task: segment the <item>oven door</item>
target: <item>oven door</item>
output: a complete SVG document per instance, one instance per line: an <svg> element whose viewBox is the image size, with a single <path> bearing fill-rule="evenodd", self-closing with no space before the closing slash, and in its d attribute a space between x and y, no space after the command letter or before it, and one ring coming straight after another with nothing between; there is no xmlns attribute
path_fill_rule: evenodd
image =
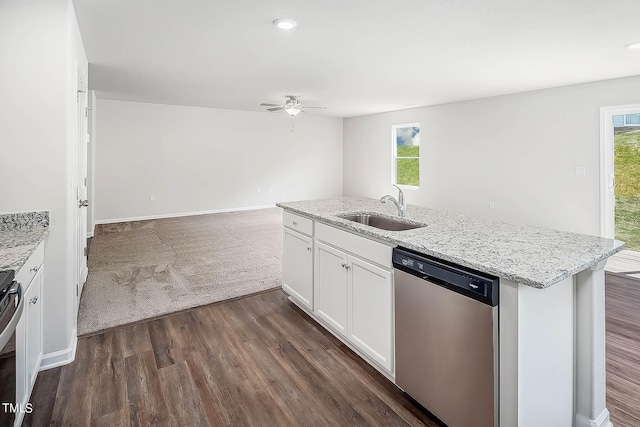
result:
<svg viewBox="0 0 640 427"><path fill-rule="evenodd" d="M15 417L16 401L16 366L15 343L15 334L16 326L21 316L23 308L22 288L20 284L14 282L14 286L2 302L3 310L0 316L0 426L9 426L13 425Z"/></svg>

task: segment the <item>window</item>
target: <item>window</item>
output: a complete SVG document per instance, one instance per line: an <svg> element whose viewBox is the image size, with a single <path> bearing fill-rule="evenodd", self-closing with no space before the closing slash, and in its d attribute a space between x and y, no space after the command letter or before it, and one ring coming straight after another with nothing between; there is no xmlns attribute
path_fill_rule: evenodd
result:
<svg viewBox="0 0 640 427"><path fill-rule="evenodd" d="M392 125L393 168L394 173L393 175L394 183L398 185L413 188L418 188L420 183L419 163L420 153L420 123L410 123L408 124Z"/></svg>

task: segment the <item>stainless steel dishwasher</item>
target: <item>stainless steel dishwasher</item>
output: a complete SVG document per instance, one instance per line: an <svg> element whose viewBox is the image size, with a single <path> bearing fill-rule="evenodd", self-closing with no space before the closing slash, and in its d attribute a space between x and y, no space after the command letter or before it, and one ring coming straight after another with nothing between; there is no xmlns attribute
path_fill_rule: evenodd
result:
<svg viewBox="0 0 640 427"><path fill-rule="evenodd" d="M401 248L395 248L393 254L395 294L396 384L429 411L450 427L492 427L498 425L498 278Z"/></svg>

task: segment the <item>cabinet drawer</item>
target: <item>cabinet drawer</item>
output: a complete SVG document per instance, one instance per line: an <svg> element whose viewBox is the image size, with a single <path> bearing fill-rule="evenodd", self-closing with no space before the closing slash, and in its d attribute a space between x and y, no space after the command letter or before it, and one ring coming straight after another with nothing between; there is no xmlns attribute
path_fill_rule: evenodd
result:
<svg viewBox="0 0 640 427"><path fill-rule="evenodd" d="M43 263L44 259L44 242L41 242L38 246L34 252L28 259L16 276L16 281L22 284L23 290L25 292L29 285L36 274L38 269L40 269Z"/></svg>
<svg viewBox="0 0 640 427"><path fill-rule="evenodd" d="M283 213L283 222L284 226L309 236L313 236L313 220L308 218L285 211Z"/></svg>
<svg viewBox="0 0 640 427"><path fill-rule="evenodd" d="M381 266L392 269L392 247L376 241L330 226L317 222L315 228L316 238L358 256L369 260Z"/></svg>

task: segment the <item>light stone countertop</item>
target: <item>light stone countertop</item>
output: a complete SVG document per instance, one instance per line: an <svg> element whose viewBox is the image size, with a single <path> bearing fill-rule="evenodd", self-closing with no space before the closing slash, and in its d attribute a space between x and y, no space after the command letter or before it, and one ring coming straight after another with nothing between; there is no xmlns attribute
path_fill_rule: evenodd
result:
<svg viewBox="0 0 640 427"><path fill-rule="evenodd" d="M536 288L546 288L596 264L623 249L624 243L616 240L519 224L502 222L480 217L469 216L412 205L408 205L405 219L411 222L418 222L427 225L421 228L403 231L386 231L341 218L336 214L355 213L375 213L397 218L397 208L391 203L382 204L379 200L361 197L345 197L338 199L315 200L277 203L277 205L287 211L304 215L316 220L399 246Z"/></svg>
<svg viewBox="0 0 640 427"><path fill-rule="evenodd" d="M44 211L42 212L33 212L9 214L0 214L0 270L13 270L17 273L42 241L46 238L49 232L49 212Z"/></svg>

